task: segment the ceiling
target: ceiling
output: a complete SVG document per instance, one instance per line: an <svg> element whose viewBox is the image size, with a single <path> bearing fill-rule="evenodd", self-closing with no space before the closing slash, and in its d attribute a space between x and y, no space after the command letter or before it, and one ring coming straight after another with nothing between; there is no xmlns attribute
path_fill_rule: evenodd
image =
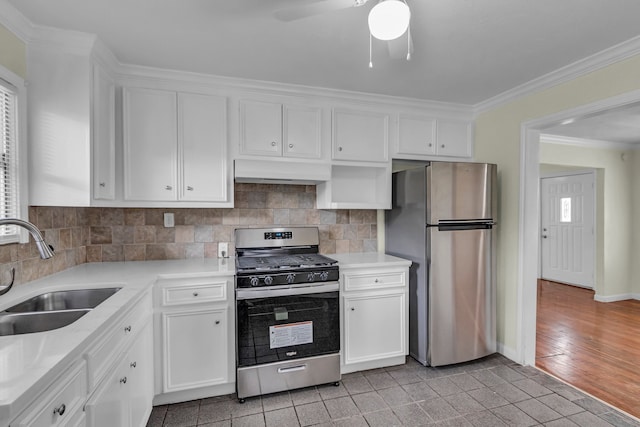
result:
<svg viewBox="0 0 640 427"><path fill-rule="evenodd" d="M287 22L275 18L274 11L325 0L7 0L34 24L62 28L97 34L122 63L218 75L405 97L470 105L474 105L579 60L640 35L640 1L629 0L407 0L412 12L411 32L415 49L411 61L391 58L384 43L373 39L373 68L369 68L369 35L367 27L367 13L378 0L370 0L367 4Z"/></svg>

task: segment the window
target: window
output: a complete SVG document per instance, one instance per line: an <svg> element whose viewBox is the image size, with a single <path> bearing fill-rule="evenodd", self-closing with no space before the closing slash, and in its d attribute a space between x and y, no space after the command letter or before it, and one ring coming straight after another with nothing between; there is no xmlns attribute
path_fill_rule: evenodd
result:
<svg viewBox="0 0 640 427"><path fill-rule="evenodd" d="M571 222L571 197L564 197L560 199L561 205L561 211L560 222Z"/></svg>
<svg viewBox="0 0 640 427"><path fill-rule="evenodd" d="M20 174L18 161L19 157L19 129L21 113L21 103L22 95L15 85L8 80L15 81L21 85L22 81L7 70L0 67L0 192L0 218L26 218L26 206L21 209L20 200ZM14 226L0 226L0 244L20 241L21 230Z"/></svg>

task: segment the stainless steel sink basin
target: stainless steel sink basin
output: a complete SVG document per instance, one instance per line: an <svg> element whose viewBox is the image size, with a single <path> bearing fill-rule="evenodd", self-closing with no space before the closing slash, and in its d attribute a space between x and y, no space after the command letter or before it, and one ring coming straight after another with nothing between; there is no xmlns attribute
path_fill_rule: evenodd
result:
<svg viewBox="0 0 640 427"><path fill-rule="evenodd" d="M19 313L5 314L5 312L0 313L0 336L24 334L54 330L71 324L90 311L92 309L79 309L75 310L51 311Z"/></svg>
<svg viewBox="0 0 640 427"><path fill-rule="evenodd" d="M11 313L18 313L35 312L63 310L90 309L95 307L114 294L122 288L116 287L114 288L101 288L72 290L49 292L35 296L4 310L4 312Z"/></svg>
<svg viewBox="0 0 640 427"><path fill-rule="evenodd" d="M74 322L121 289L120 287L84 289L49 292L38 295L21 302L0 312L0 336L24 334L48 331L61 328Z"/></svg>

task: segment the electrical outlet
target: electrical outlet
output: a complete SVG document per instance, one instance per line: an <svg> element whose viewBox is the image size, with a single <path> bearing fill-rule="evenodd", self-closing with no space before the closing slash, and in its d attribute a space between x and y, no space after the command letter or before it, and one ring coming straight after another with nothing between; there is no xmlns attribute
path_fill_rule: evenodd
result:
<svg viewBox="0 0 640 427"><path fill-rule="evenodd" d="M174 215L173 213L164 213L164 227L170 228L175 226Z"/></svg>
<svg viewBox="0 0 640 427"><path fill-rule="evenodd" d="M226 242L219 242L218 245L218 257L221 258L227 258L229 257L228 248L228 243Z"/></svg>

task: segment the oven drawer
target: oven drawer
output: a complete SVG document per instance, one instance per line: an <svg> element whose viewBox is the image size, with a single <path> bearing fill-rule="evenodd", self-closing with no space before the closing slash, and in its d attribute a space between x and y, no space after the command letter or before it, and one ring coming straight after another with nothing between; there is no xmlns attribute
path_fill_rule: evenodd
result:
<svg viewBox="0 0 640 427"><path fill-rule="evenodd" d="M237 395L239 399L264 394L272 393L340 381L341 377L340 370L340 353L324 355L291 361L279 362L237 369Z"/></svg>
<svg viewBox="0 0 640 427"><path fill-rule="evenodd" d="M368 290L386 288L404 287L406 283L405 271L382 271L377 273L358 274L352 273L344 273L344 291L353 291Z"/></svg>
<svg viewBox="0 0 640 427"><path fill-rule="evenodd" d="M221 281L196 284L184 285L166 286L162 288L161 306L167 306L202 303L209 302L221 302L227 300L227 280L221 280Z"/></svg>

